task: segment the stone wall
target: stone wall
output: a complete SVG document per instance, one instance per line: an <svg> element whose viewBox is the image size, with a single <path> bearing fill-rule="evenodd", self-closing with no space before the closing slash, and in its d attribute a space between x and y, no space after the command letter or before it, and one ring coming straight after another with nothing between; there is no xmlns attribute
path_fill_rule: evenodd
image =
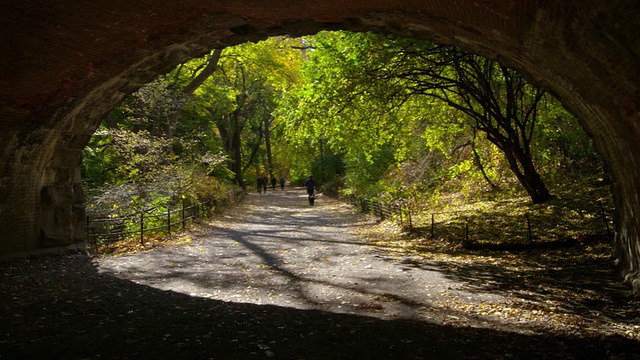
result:
<svg viewBox="0 0 640 360"><path fill-rule="evenodd" d="M578 116L605 158L614 179L613 192L616 204L616 235L617 255L623 275L632 282L639 278L640 190L640 123L639 119L640 85L640 9L631 1L579 0L555 1L535 0L501 1L456 0L408 1L349 1L169 0L161 2L146 0L124 2L63 0L52 2L41 0L23 0L0 4L0 54L0 196L0 254L27 253L81 242L83 231L82 197L77 174L81 151L105 114L129 93L184 61L205 54L213 48L262 39L271 35L304 35L327 29L368 30L437 41L500 61L519 70L557 95L568 109Z"/></svg>

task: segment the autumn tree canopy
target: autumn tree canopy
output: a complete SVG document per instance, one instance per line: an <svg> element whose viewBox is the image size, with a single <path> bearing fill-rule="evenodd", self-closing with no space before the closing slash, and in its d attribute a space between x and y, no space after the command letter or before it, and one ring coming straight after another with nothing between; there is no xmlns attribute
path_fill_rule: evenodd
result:
<svg viewBox="0 0 640 360"><path fill-rule="evenodd" d="M105 191L104 186L143 185L150 190L163 184L181 184L161 192L164 196L200 198L212 180L218 189L234 185L244 189L258 176L285 177L295 185L312 173L325 189L395 199L419 196L434 197L444 188L475 192L524 191L535 204L551 198L545 179L562 171L568 166L598 158L576 120L565 111L551 95L527 82L523 76L497 62L427 42L364 33L326 32L304 38L273 38L260 43L215 50L204 58L191 60L136 92L112 112L85 151L84 170L87 186Z"/></svg>

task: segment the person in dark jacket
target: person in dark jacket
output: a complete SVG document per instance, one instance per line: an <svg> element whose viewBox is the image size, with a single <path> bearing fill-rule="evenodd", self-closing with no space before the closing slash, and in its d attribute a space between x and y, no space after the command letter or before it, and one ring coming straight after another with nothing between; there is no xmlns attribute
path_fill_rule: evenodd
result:
<svg viewBox="0 0 640 360"><path fill-rule="evenodd" d="M310 196L314 194L315 185L315 181L313 180L312 176L309 176L304 185L307 189L307 192Z"/></svg>

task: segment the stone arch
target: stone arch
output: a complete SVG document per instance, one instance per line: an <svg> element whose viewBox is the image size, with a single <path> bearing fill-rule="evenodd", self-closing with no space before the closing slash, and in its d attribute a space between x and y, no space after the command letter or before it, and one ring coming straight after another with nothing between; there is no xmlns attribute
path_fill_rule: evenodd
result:
<svg viewBox="0 0 640 360"><path fill-rule="evenodd" d="M29 0L1 5L0 64L0 254L28 254L71 246L82 242L84 215L78 171L82 151L103 116L129 93L185 60L202 55L212 49L283 34L302 35L325 29L386 32L406 37L429 39L504 62L555 93L592 136L611 173L615 204L616 254L624 277L640 290L640 141L640 88L640 16L640 10L631 1L460 0L408 1L390 0L374 2L361 0L329 2L264 0L214 1L187 0L111 2L107 1L81 2L62 0L52 4L43 0Z"/></svg>

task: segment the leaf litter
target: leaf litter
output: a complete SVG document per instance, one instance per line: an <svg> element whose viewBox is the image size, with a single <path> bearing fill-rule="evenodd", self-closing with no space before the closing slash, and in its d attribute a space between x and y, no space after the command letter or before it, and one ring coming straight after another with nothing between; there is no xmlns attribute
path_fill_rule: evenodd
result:
<svg viewBox="0 0 640 360"><path fill-rule="evenodd" d="M315 301L316 309L340 309L337 313L366 315L373 318L356 325L334 319L317 329L298 314L292 319L264 315L246 310L227 310L228 319L217 323L216 328L224 329L230 338L217 333L196 331L187 339L177 339L171 325L157 335L166 342L175 342L183 354L190 342L228 343L228 351L246 351L267 357L279 357L286 353L294 354L292 338L308 347L308 340L318 344L317 336L366 337L368 345L359 349L364 353L378 345L389 344L387 350L375 353L388 358L393 344L414 347L424 342L415 337L418 333L389 332L365 335L377 327L375 318L388 320L404 317L423 323L424 319L443 325L441 337L432 332L430 345L451 343L444 351L452 354L456 351L472 354L475 346L460 347L443 330L451 328L474 332L466 341L483 338L486 329L498 329L493 341L509 333L532 334L570 339L594 339L599 346L611 347L611 353L628 359L635 355L627 350L613 351L619 342L610 339L639 340L640 305L636 297L623 285L611 267L610 246L600 242L587 246L523 252L468 251L445 239L429 239L403 233L396 224L358 217L355 234L372 252L374 256L360 248L351 254L329 254L327 245L317 249L297 243L280 244L274 252L282 259L280 266L310 278L333 279L334 286L322 290L327 298ZM12 294L11 304L4 298L3 305L15 309L0 343L20 345L10 334L56 328L63 329L73 319L97 319L96 328L112 326L127 319L118 336L129 334L129 344L144 344L149 336L141 336L137 327L149 322L148 311L155 311L152 302L162 298L155 295L140 303L136 298L141 289L134 286L129 291L117 284L114 293L96 293L91 278L73 282L61 280L80 273L81 269L57 263L53 267L52 260L24 262L32 271L21 273L22 267L3 266L2 294ZM310 302L314 294L310 292L287 295L268 287L296 289L300 281L294 277L282 277L282 269L267 261L246 262L238 256L233 263L228 262L231 250L237 255L245 245L231 243L229 247L210 250L203 240L214 229L242 229L238 222L227 223L229 218L205 225L179 237L148 248L143 252L136 246L133 253L142 255L164 249L205 249L210 256L218 256L244 277L236 283L245 287L224 298L225 288L209 288L207 292L185 290L191 298L222 299L227 306L244 303L269 304L292 307L302 299ZM374 289L371 281L380 282L382 277L393 280L389 284L411 284L412 274L420 270L438 271L446 285L423 283L424 298L412 304L411 294L417 288ZM182 300L161 316L181 323L181 318L193 314L202 320L216 313L193 309ZM161 287L177 275L171 272L205 267L197 262L191 265L174 258L162 272L152 275ZM525 349L509 348L519 343L512 338L506 338L492 358L515 358L519 351L529 351L532 357L549 349L532 347ZM33 289L47 295L46 307L65 309L57 314L20 312L34 307ZM267 333L256 333L259 323L268 324L270 331L288 331L286 336L271 335L278 342L263 341ZM145 269L119 268L121 278L131 277L135 284L149 284L146 280L136 278L135 272ZM342 204L325 205L334 215L352 217ZM356 275L345 290L336 290L341 278ZM570 355L569 345L555 344L557 356ZM112 309L112 315L96 312L115 302L123 309ZM59 264L65 276L50 277L46 274ZM116 261L130 261L129 256L106 257ZM117 281L104 273L99 281ZM89 331L74 324L73 331L81 333ZM486 344L482 354L491 354L491 344ZM136 266L152 266L146 259ZM256 291L265 291L264 296L256 296ZM186 327L197 327L199 323L190 323ZM412 312L402 313L408 305ZM27 277L38 272L43 276ZM354 267L347 267L347 258ZM251 323L256 329L246 328ZM428 358L410 356L402 358Z"/></svg>
<svg viewBox="0 0 640 360"><path fill-rule="evenodd" d="M640 342L640 299L622 281L614 267L611 255L613 251L611 244L600 242L584 246L580 245L557 248L516 252L502 251L477 251L465 250L458 242L445 239L431 239L424 236L404 233L395 222L385 221L358 229L359 235L382 251L399 258L410 257L414 265L430 264L436 266L453 278L465 280L467 288L503 294L510 300L498 302L466 301L453 297L441 296L433 300L432 305L466 314L470 320L477 316L500 323L525 324L531 332L582 337L620 336ZM457 316L456 321L464 325L464 319Z"/></svg>

